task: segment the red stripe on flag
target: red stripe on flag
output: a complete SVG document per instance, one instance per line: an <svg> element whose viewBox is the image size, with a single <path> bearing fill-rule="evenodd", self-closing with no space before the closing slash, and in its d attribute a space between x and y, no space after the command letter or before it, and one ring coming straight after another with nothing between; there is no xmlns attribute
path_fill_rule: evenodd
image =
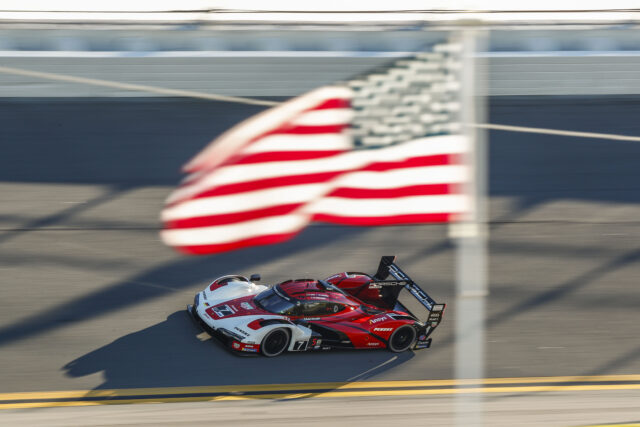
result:
<svg viewBox="0 0 640 427"><path fill-rule="evenodd" d="M247 147L261 140L266 137L280 134L293 135L307 135L330 134L341 134L348 126L348 124L341 124L317 126L293 125L286 122L284 125L270 130L255 136L238 148L238 152ZM237 161L238 157L232 156L227 159L219 166L240 163Z"/></svg>
<svg viewBox="0 0 640 427"><path fill-rule="evenodd" d="M413 167L436 166L441 166L460 163L460 157L454 154L443 154L437 155L414 157L398 161L384 162L376 162L368 164L360 168L348 169L323 173L316 173L312 174L287 177L280 177L267 179L253 182L262 182L267 183L272 180L291 179L297 184L296 180L302 177L307 176L322 177L327 176L327 179L345 172L370 171L378 171L382 172L397 169L401 169ZM184 182L178 188L183 188L195 184L200 180L206 178L207 174L203 173L196 179ZM232 186L246 184L244 183L240 183L222 186L219 188L226 188ZM273 185L268 184L267 186L287 185L278 182ZM248 190L255 189L250 186ZM314 179L312 182L320 182ZM247 190L237 190L240 191L249 191ZM258 187L262 189L267 187ZM251 185L251 182L246 183Z"/></svg>
<svg viewBox="0 0 640 427"><path fill-rule="evenodd" d="M292 238L298 233L296 232L291 233L268 235L251 238L228 243L207 245L187 246L177 246L176 249L188 254L211 254L234 250L254 246L273 244L282 242Z"/></svg>
<svg viewBox="0 0 640 427"><path fill-rule="evenodd" d="M331 99L327 99L320 104L306 111L320 110L329 109L343 109L350 108L350 100L341 98L335 98Z"/></svg>
<svg viewBox="0 0 640 427"><path fill-rule="evenodd" d="M334 171L328 172L301 175L281 176L273 178L244 182L224 185L205 191L187 199L172 203L170 206L183 202L186 200L200 198L232 194L265 189L275 187L319 183L325 182L345 172L343 171Z"/></svg>
<svg viewBox="0 0 640 427"><path fill-rule="evenodd" d="M394 188L380 189L345 188L338 188L326 196L332 197L336 197L358 199L369 199L392 198L427 195L443 195L453 193L450 184L427 184L423 185L418 185Z"/></svg>
<svg viewBox="0 0 640 427"><path fill-rule="evenodd" d="M289 135L307 135L330 134L341 134L350 124L320 125L316 126L306 125L294 125L286 123L287 124L260 134L252 138L247 144L242 146L245 147L257 141L269 136L282 134Z"/></svg>
<svg viewBox="0 0 640 427"><path fill-rule="evenodd" d="M280 134L293 134L298 135L315 134L313 135L322 134L336 134L340 133L348 127L348 124L338 124L334 125L328 125L310 126L306 125L294 126L285 126L271 131L258 138L261 138L267 135Z"/></svg>
<svg viewBox="0 0 640 427"><path fill-rule="evenodd" d="M455 164L453 157L448 154L442 154L440 155L436 155L415 157L400 161L384 162L377 162L366 166L358 170L367 171L386 171L394 169L401 169L413 167L436 166Z"/></svg>
<svg viewBox="0 0 640 427"><path fill-rule="evenodd" d="M182 219L169 221L165 223L165 228L170 229L178 229L204 227L223 225L252 220L254 219L287 214L291 212L302 205L302 203L290 204L275 206L247 211L240 211L231 213L196 217Z"/></svg>
<svg viewBox="0 0 640 427"><path fill-rule="evenodd" d="M232 164L248 164L272 162L283 161L308 160L329 157L343 153L343 150L326 150L322 151L297 151L275 152L269 152L250 154L233 160Z"/></svg>
<svg viewBox="0 0 640 427"><path fill-rule="evenodd" d="M456 157L452 155L443 154L445 155L437 155L416 157L394 162L380 162L372 163L360 168L318 173L287 176L283 176L259 180L223 185L202 192L184 199L177 200L165 207L171 207L188 200L199 198L210 197L220 195L225 195L291 185L295 185L325 182L344 173L348 173L360 171L375 171L382 172L397 169L404 169L413 167L436 166L455 164ZM206 178L206 173L196 180L185 183L181 186L183 188L191 185L195 185L199 180Z"/></svg>
<svg viewBox="0 0 640 427"><path fill-rule="evenodd" d="M441 223L450 221L452 213L435 213L431 214L414 214L387 216L371 217L348 217L326 214L315 214L312 221L325 222L346 225L370 226L403 224L417 224L427 222Z"/></svg>

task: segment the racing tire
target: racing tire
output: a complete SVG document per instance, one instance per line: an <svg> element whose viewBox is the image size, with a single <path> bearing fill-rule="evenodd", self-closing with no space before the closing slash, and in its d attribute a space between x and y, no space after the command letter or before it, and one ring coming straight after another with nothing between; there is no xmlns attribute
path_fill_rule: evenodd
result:
<svg viewBox="0 0 640 427"><path fill-rule="evenodd" d="M267 357L274 357L279 355L285 351L288 347L289 343L289 332L285 329L281 328L277 328L269 332L263 339L260 348L262 354Z"/></svg>
<svg viewBox="0 0 640 427"><path fill-rule="evenodd" d="M393 352L399 353L407 350L412 347L416 339L416 329L409 325L403 325L398 328L393 332L388 341L388 349Z"/></svg>

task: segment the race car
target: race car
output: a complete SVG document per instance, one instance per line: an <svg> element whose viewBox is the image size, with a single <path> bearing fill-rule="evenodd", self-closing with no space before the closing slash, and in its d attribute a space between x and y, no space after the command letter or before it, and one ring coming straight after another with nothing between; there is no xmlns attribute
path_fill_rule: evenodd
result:
<svg viewBox="0 0 640 427"><path fill-rule="evenodd" d="M446 305L437 303L396 265L394 256L382 256L376 275L357 272L347 272L333 275L323 280L309 279L288 280L268 287L257 283L261 278L256 273L249 278L238 275L229 275L218 278L195 296L193 305L187 305L187 311L201 328L236 352L245 354L258 353L268 357L278 356L286 351L309 351L334 349L386 349L397 352L430 347L432 333L442 320ZM404 290L426 310L426 318L421 320L399 302L399 293Z"/></svg>

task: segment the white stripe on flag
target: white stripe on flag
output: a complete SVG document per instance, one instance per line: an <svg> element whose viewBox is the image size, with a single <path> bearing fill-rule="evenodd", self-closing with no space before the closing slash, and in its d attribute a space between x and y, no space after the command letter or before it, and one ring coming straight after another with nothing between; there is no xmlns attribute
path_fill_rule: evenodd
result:
<svg viewBox="0 0 640 427"><path fill-rule="evenodd" d="M468 168L460 165L448 165L446 166L434 166L375 172L359 172L347 173L336 180L328 183L296 185L247 192L229 195L214 196L186 201L162 212L162 220L167 221L188 218L247 211L293 203L304 203L319 197L335 188L390 189L416 185L439 184L449 184L466 182L468 175Z"/></svg>
<svg viewBox="0 0 640 427"><path fill-rule="evenodd" d="M177 229L163 230L160 235L165 243L172 246L189 246L222 244L234 242L250 238L276 234L284 234L296 232L306 226L309 220L308 215L298 214L271 217L237 223L231 225L227 225L182 229Z"/></svg>
<svg viewBox="0 0 640 427"><path fill-rule="evenodd" d="M438 184L451 184L465 182L468 180L469 171L466 166L456 165L447 165L445 166L431 166L397 169L386 171L360 171L346 174L342 176L334 182L334 187L344 187L368 189L388 189L397 188L415 185Z"/></svg>
<svg viewBox="0 0 640 427"><path fill-rule="evenodd" d="M399 161L412 157L460 153L466 152L468 145L466 138L460 135L444 135L418 139L402 144L379 149L350 151L327 159L318 159L295 161L271 162L243 165L231 165L218 168L202 179L192 184L177 190L168 197L167 203L189 197L216 186L278 177L328 172L354 170L374 162Z"/></svg>
<svg viewBox="0 0 640 427"><path fill-rule="evenodd" d="M167 209L162 212L162 220L166 221L221 214L236 213L270 207L296 203L303 203L325 194L330 185L328 182L318 184L309 184L274 188L237 194L217 196L190 200Z"/></svg>
<svg viewBox="0 0 640 427"><path fill-rule="evenodd" d="M354 93L348 88L341 86L325 86L317 89L253 116L224 133L208 146L187 164L184 169L190 172L202 167L210 168L221 164L231 155L235 154L247 142L277 128L282 124L298 116L301 111L312 109L328 99L350 99Z"/></svg>
<svg viewBox="0 0 640 427"><path fill-rule="evenodd" d="M348 217L380 217L411 214L452 213L463 212L469 210L469 200L467 196L461 195L429 195L387 199L351 199L336 197L327 197L312 203L304 208L305 212L311 214L327 214Z"/></svg>
<svg viewBox="0 0 640 427"><path fill-rule="evenodd" d="M285 176L340 171L356 170L371 163L380 162L399 161L414 157L466 152L467 145L465 139L458 135L448 135L416 140L387 148L378 149L349 151L343 154L328 158L294 161L270 162L244 165L244 164L224 166L211 173L202 183L204 186L229 184Z"/></svg>
<svg viewBox="0 0 640 427"><path fill-rule="evenodd" d="M344 108L345 109L333 108L335 109L315 110L303 113L298 117L292 120L292 123L296 125L309 126L319 126L334 125L347 124L352 120L354 113L352 109Z"/></svg>
<svg viewBox="0 0 640 427"><path fill-rule="evenodd" d="M242 150L242 153L256 153L265 152L288 151L304 152L305 151L322 151L347 150L351 148L351 138L346 135L334 133L332 134L315 134L303 135L287 134L271 135L263 138L253 143Z"/></svg>

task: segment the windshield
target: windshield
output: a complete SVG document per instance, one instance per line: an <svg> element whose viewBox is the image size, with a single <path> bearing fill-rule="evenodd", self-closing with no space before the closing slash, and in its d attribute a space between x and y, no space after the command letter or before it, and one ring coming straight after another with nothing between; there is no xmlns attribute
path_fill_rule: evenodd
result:
<svg viewBox="0 0 640 427"><path fill-rule="evenodd" d="M254 298L254 302L261 308L267 311L278 314L289 315L294 315L297 311L297 306L293 303L280 296L275 287L264 291L259 294Z"/></svg>

